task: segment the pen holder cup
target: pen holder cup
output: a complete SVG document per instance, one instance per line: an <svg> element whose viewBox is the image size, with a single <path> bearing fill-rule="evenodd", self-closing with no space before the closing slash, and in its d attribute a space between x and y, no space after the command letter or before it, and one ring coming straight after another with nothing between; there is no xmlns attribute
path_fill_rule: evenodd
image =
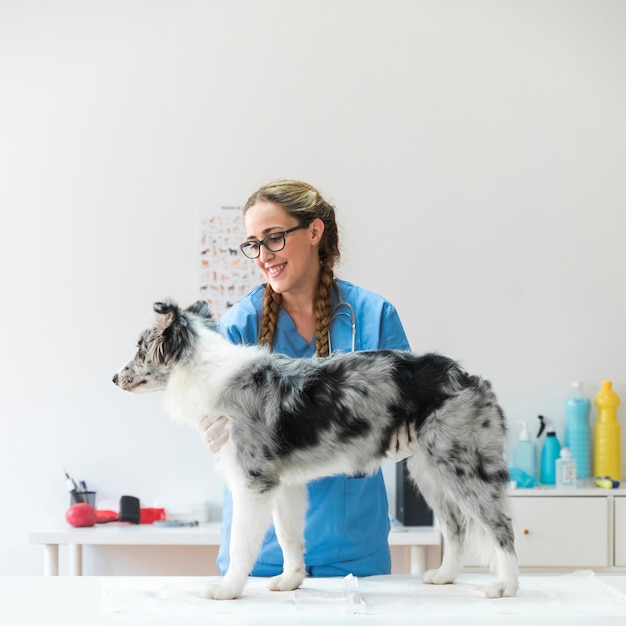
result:
<svg viewBox="0 0 626 626"><path fill-rule="evenodd" d="M70 506L79 503L85 503L89 504L95 508L96 496L96 491L83 491L83 492L75 491L70 494Z"/></svg>

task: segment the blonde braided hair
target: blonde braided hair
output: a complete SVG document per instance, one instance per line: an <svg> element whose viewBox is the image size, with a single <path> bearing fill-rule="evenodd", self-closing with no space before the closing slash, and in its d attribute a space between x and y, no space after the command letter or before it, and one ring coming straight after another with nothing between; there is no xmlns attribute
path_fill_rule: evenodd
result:
<svg viewBox="0 0 626 626"><path fill-rule="evenodd" d="M315 351L318 356L325 356L329 354L329 339L334 279L334 267L340 257L338 233L334 207L328 203L314 187L304 182L293 180L281 179L266 184L249 197L244 206L244 215L250 207L262 201L271 202L281 205L288 214L296 218L300 224L309 224L318 217L324 224L324 232L319 244L319 253L321 268L317 293L315 299L315 316L316 320L315 339ZM272 346L282 297L272 289L268 282L265 289L259 336L259 345Z"/></svg>

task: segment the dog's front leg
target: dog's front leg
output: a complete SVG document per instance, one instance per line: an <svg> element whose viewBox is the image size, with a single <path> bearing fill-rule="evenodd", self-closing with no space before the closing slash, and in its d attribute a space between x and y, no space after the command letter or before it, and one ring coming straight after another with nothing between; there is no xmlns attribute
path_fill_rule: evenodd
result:
<svg viewBox="0 0 626 626"><path fill-rule="evenodd" d="M251 491L244 486L231 488L233 504L230 545L230 565L221 583L210 585L203 595L207 598L217 600L234 599L240 597L249 574L253 567L265 534L271 520L271 513L272 491L261 494Z"/></svg>
<svg viewBox="0 0 626 626"><path fill-rule="evenodd" d="M304 550L304 529L307 504L307 494L305 485L297 485L295 486L280 486L275 493L273 500L272 511L275 529L278 541L282 550L284 560L283 573L269 580L268 588L273 591L289 591L297 589L302 583L305 577Z"/></svg>

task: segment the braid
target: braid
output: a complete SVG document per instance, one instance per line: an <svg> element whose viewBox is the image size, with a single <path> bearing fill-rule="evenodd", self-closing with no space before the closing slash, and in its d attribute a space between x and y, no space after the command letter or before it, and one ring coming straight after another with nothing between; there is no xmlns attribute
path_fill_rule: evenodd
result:
<svg viewBox="0 0 626 626"><path fill-rule="evenodd" d="M330 355L330 344L329 339L331 320L332 289L334 282L334 275L331 262L322 262L315 313L316 317L316 354L321 357Z"/></svg>
<svg viewBox="0 0 626 626"><path fill-rule="evenodd" d="M259 345L266 346L270 349L272 348L274 336L276 328L279 308L281 300L281 295L275 292L268 283L265 288L261 325L258 341Z"/></svg>

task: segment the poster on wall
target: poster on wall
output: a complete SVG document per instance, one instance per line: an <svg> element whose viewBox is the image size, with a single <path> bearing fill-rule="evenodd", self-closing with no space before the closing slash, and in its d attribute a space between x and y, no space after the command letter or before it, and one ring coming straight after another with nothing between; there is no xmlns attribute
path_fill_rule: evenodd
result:
<svg viewBox="0 0 626 626"><path fill-rule="evenodd" d="M243 221L242 206L220 206L218 207L202 207L199 211L199 252L197 260L198 264L198 298L206 301L215 317L219 319L224 312L261 282L261 276L254 262L244 256L239 249L239 244L247 239Z"/></svg>

